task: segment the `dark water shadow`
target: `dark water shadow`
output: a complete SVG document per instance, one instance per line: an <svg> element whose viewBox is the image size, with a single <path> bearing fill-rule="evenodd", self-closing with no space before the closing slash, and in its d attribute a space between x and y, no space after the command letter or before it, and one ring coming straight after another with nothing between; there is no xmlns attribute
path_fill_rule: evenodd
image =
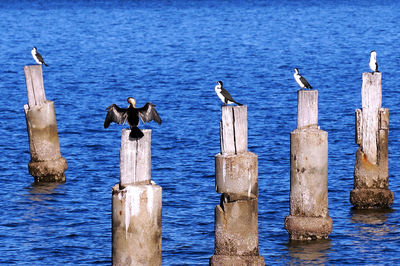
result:
<svg viewBox="0 0 400 266"><path fill-rule="evenodd" d="M289 253L288 264L299 264L308 263L323 264L327 262L327 254L331 246L331 239L324 239L323 240L301 241L289 241L286 245L288 249Z"/></svg>

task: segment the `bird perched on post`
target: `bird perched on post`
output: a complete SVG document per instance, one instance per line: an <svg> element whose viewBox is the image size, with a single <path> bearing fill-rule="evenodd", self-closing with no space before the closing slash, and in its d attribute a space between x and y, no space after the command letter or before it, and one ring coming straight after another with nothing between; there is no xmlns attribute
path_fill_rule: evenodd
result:
<svg viewBox="0 0 400 266"><path fill-rule="evenodd" d="M240 106L242 106L242 104L235 101L228 91L224 88L223 87L223 82L221 81L217 81L218 85L215 86L215 92L216 92L218 96L224 104L224 105L228 104L232 104L235 103Z"/></svg>
<svg viewBox="0 0 400 266"><path fill-rule="evenodd" d="M370 53L370 57L369 66L372 71L372 73L376 72L380 72L378 70L378 65L377 60L376 58L377 54L375 50L372 50Z"/></svg>
<svg viewBox="0 0 400 266"><path fill-rule="evenodd" d="M31 51L32 56L36 62L37 64L44 65L47 67L48 66L44 61L41 55L37 50L36 46L34 46Z"/></svg>
<svg viewBox="0 0 400 266"><path fill-rule="evenodd" d="M130 96L127 100L129 104L129 108L120 108L115 103L106 108L107 114L104 123L104 128L108 128L111 122L123 124L127 121L129 126L131 130L130 135L130 139L139 140L144 136L143 132L138 128L139 120L139 116L143 123L149 122L153 120L161 125L162 121L160 117L155 108L155 105L149 102L147 102L144 106L140 108L136 108L136 100Z"/></svg>
<svg viewBox="0 0 400 266"><path fill-rule="evenodd" d="M293 74L295 75L293 75L298 85L303 89L303 88L307 88L312 89L312 87L304 77L299 74L299 72L298 68L294 68L295 73Z"/></svg>

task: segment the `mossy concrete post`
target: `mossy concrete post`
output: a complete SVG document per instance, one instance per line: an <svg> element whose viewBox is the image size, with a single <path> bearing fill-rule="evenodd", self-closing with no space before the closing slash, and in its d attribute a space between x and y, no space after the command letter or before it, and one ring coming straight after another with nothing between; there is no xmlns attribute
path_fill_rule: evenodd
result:
<svg viewBox="0 0 400 266"><path fill-rule="evenodd" d="M35 182L65 182L65 172L67 168L67 160L61 156L60 147L57 129L57 124L54 103L46 99L43 82L42 69L41 65L24 66L28 100L28 104L24 105L29 141L31 159L28 165L29 172L34 178Z"/></svg>
<svg viewBox="0 0 400 266"><path fill-rule="evenodd" d="M123 128L121 138L120 163L120 182L113 187L112 192L112 265L161 265L162 261L162 253L161 249L162 239L162 188L151 181L150 169L151 165L151 130L143 130L144 137L139 140L129 140L129 136L130 130Z"/></svg>
<svg viewBox="0 0 400 266"><path fill-rule="evenodd" d="M298 90L298 106L297 129L291 132L290 176L290 213L285 219L285 227L289 234L290 240L301 240L324 239L328 237L332 230L332 220L329 216L328 209L328 136L327 132L320 129L318 125L318 90Z"/></svg>
<svg viewBox="0 0 400 266"><path fill-rule="evenodd" d="M258 187L258 168L257 155L248 151L247 106L222 106L222 119L220 125L220 130L221 152L215 156L216 186L216 191L222 194L220 204L215 209L215 243L214 254L210 259L210 265L265 265L264 258L259 255L258 224L258 211L257 207Z"/></svg>
<svg viewBox="0 0 400 266"><path fill-rule="evenodd" d="M379 71L374 73L362 73L362 86L361 90L362 98L362 109L356 109L356 142L360 147L356 153L356 160L354 170L354 188L350 193L350 200L354 207L360 209L383 208L387 208L392 205L394 197L393 193L389 188L388 163L388 142L389 120L389 109L381 107L382 103L382 85L381 87L382 75Z"/></svg>

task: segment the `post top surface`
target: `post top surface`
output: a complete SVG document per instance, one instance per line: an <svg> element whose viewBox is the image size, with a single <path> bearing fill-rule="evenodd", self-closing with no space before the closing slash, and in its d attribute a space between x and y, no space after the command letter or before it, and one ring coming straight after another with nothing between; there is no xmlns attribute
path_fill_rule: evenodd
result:
<svg viewBox="0 0 400 266"><path fill-rule="evenodd" d="M363 71L362 76L382 76L382 72L364 72Z"/></svg>
<svg viewBox="0 0 400 266"><path fill-rule="evenodd" d="M43 65L34 64L32 65L25 65L24 68L30 68L34 67L41 68L42 66Z"/></svg>
<svg viewBox="0 0 400 266"><path fill-rule="evenodd" d="M291 134L302 134L307 133L307 134L311 133L318 134L328 134L328 132L323 130L318 126L319 127L307 127L297 128L292 131Z"/></svg>
<svg viewBox="0 0 400 266"><path fill-rule="evenodd" d="M144 133L146 132L150 132L153 130L149 129L142 129L140 130ZM126 131L132 131L128 128L124 128L121 130L125 132Z"/></svg>
<svg viewBox="0 0 400 266"><path fill-rule="evenodd" d="M319 91L316 89L299 89L298 92L309 92L309 93L313 92L314 93Z"/></svg>
<svg viewBox="0 0 400 266"><path fill-rule="evenodd" d="M238 154L222 153L218 153L214 156L217 157L227 157L225 158L234 157L258 157L258 155L252 152L248 151L245 152L237 153Z"/></svg>
<svg viewBox="0 0 400 266"><path fill-rule="evenodd" d="M318 102L318 90L314 89L300 89L296 91L298 92L297 93L298 97L302 96L303 97L311 97L310 99L316 98Z"/></svg>
<svg viewBox="0 0 400 266"><path fill-rule="evenodd" d="M239 109L243 108L247 108L247 105L237 106L239 105L223 105L222 104L221 109L231 108L235 108Z"/></svg>
<svg viewBox="0 0 400 266"><path fill-rule="evenodd" d="M135 190L144 190L153 189L157 190L162 191L162 187L155 183L152 180L150 184L128 184L121 187L119 183L115 184L112 189L112 193L115 194L121 193L131 192Z"/></svg>

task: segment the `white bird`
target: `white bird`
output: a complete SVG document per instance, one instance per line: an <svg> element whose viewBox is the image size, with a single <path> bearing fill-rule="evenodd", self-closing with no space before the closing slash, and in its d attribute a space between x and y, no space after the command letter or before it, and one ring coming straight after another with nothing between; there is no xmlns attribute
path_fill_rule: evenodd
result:
<svg viewBox="0 0 400 266"><path fill-rule="evenodd" d="M376 58L377 54L375 50L372 50L370 53L370 57L369 66L372 71L372 73L376 72L380 72L378 70L378 64Z"/></svg>
<svg viewBox="0 0 400 266"><path fill-rule="evenodd" d="M31 51L32 56L36 62L38 64L48 66L44 61L41 55L37 50L36 46L34 46Z"/></svg>
<svg viewBox="0 0 400 266"><path fill-rule="evenodd" d="M294 68L295 73L293 74L294 78L298 84L302 89L305 88L313 89L312 88L312 87L304 77L299 74L299 72L298 68Z"/></svg>
<svg viewBox="0 0 400 266"><path fill-rule="evenodd" d="M242 106L243 105L235 101L228 91L224 88L223 87L223 82L221 81L217 81L218 85L215 86L215 91L218 96L220 99L224 104L224 105L228 104L232 104L235 103L240 106Z"/></svg>

